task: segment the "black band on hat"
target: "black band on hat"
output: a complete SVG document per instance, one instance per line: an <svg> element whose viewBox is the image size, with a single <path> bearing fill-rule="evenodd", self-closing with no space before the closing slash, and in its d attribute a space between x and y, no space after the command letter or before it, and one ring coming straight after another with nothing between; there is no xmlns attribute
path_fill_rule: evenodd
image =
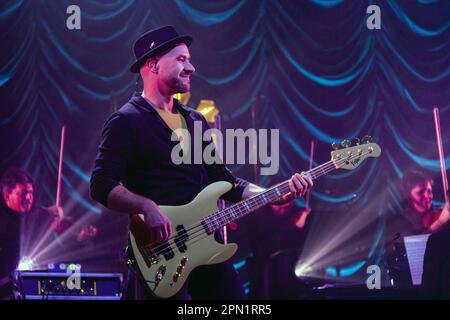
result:
<svg viewBox="0 0 450 320"><path fill-rule="evenodd" d="M173 26L166 26L146 32L134 43L133 49L136 60L130 68L130 71L134 73L139 73L140 68L148 58L168 50L181 43L185 44L189 47L192 42L192 37L188 35L179 36Z"/></svg>

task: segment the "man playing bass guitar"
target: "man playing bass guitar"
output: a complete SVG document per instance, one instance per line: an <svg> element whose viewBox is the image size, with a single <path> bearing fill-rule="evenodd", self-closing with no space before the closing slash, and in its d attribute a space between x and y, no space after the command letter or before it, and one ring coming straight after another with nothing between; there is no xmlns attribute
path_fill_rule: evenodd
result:
<svg viewBox="0 0 450 320"><path fill-rule="evenodd" d="M235 177L223 164L174 164L171 160L171 152L175 144L171 139L172 133L181 128L192 132L196 120L202 123L202 130L208 129L207 122L200 113L183 105L172 96L177 93L184 93L190 91L190 77L195 70L190 61L189 45L193 39L189 36L179 36L173 27L167 26L146 32L134 43L135 62L130 69L134 73L139 73L143 81L143 93L137 93L119 110L110 116L104 125L101 142L91 178L91 195L94 199L113 210L133 215L142 214L149 243L162 243L170 238L172 227L170 219L160 210L159 205L179 206L190 202L206 186L217 181L227 181L233 184L233 188L223 195L223 199L234 202L249 198L265 189ZM184 286L173 298L179 299L243 299L242 287L231 264L224 262L196 268ZM276 203L282 203L304 195L313 184L310 178L297 173L292 176L289 183L290 192ZM139 292L139 298L152 298L141 279L139 288L133 288L133 292Z"/></svg>

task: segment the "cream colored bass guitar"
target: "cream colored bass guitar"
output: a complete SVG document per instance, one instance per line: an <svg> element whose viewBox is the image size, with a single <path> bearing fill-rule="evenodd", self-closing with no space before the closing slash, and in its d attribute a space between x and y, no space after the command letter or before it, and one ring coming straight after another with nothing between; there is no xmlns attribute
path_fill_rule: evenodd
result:
<svg viewBox="0 0 450 320"><path fill-rule="evenodd" d="M168 298L174 296L182 287L193 269L199 266L219 263L231 258L238 248L237 243L223 244L217 242L214 237L214 233L224 226L289 193L288 181L276 185L259 194L224 209L218 211L217 203L220 197L233 187L230 183L222 181L213 183L200 192L191 203L180 206L160 206L161 210L168 216L172 223L171 237L167 242L158 244L149 244L142 215L133 215L131 222L129 236L130 245L134 258L129 261L137 270L154 296L162 298ZM363 143L350 147L345 143L346 148L332 151L331 160L308 171L303 173L313 180L338 168L350 170L357 168L367 157L378 157L381 153L380 147L368 139L363 139Z"/></svg>

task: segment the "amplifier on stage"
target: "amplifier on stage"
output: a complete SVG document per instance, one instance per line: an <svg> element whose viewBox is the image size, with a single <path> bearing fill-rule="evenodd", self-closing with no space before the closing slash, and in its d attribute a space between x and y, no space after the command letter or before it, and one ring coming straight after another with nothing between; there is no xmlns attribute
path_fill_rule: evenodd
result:
<svg viewBox="0 0 450 320"><path fill-rule="evenodd" d="M122 296L122 288L123 278L122 274L98 273L82 273L78 270L71 270L66 273L56 272L47 272L17 271L14 275L15 299L39 300L120 300Z"/></svg>

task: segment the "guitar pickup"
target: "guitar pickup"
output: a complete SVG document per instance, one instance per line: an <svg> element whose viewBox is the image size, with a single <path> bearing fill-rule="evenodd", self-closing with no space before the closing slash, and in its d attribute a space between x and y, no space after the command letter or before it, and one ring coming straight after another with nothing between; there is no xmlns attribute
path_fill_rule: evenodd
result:
<svg viewBox="0 0 450 320"><path fill-rule="evenodd" d="M166 242L161 245L162 248L161 251L165 259L168 260L172 259L175 255L171 246L169 242Z"/></svg>
<svg viewBox="0 0 450 320"><path fill-rule="evenodd" d="M184 226L182 225L178 225L176 228L177 234L178 234L175 238L175 243L177 246L180 252L185 252L187 249L186 242L188 241L189 237L189 236Z"/></svg>
<svg viewBox="0 0 450 320"><path fill-rule="evenodd" d="M171 246L169 242L165 242L165 243L158 245L154 248L152 248L148 246L142 248L144 252L144 256L150 263L151 264L156 264L160 262L161 260L160 256L162 255L167 260L168 260L172 259L175 255ZM155 248L158 248L157 252L155 252Z"/></svg>

